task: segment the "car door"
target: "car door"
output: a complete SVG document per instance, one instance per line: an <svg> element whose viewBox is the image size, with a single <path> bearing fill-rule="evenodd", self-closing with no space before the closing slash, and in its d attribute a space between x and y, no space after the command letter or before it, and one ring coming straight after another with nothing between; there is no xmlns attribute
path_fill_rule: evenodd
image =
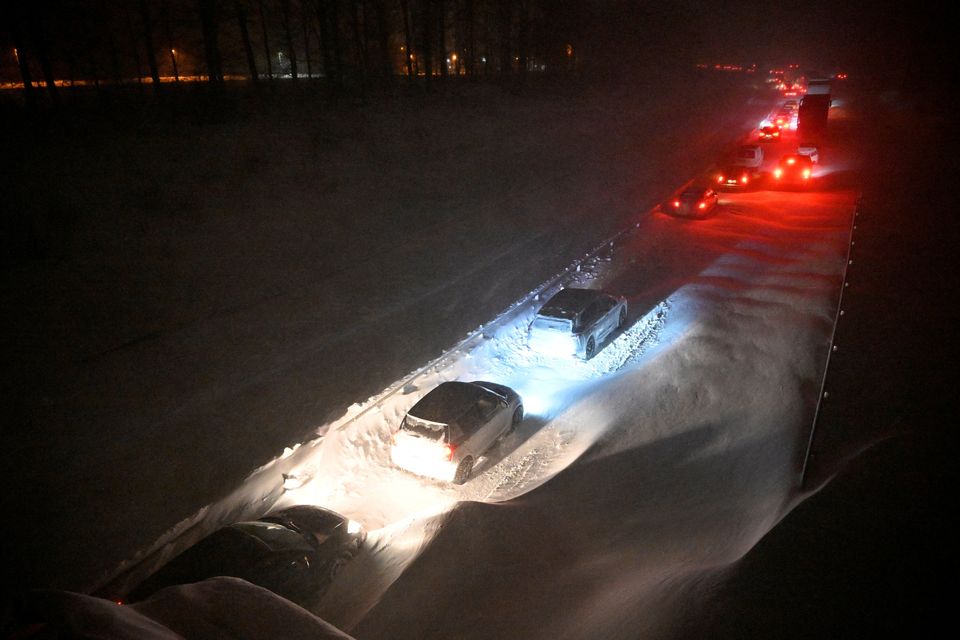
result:
<svg viewBox="0 0 960 640"><path fill-rule="evenodd" d="M504 411L496 395L492 393L486 393L479 398L475 407L477 418L479 422L477 437L476 454L481 455L488 450L505 429L503 418Z"/></svg>
<svg viewBox="0 0 960 640"><path fill-rule="evenodd" d="M618 317L614 312L616 305L616 300L611 297L604 297L600 302L602 317L601 321L603 334L602 332L603 339L610 335L615 328Z"/></svg>
<svg viewBox="0 0 960 640"><path fill-rule="evenodd" d="M583 336L584 334L584 345L592 335L597 343L601 338L599 331L602 327L597 326L601 317L599 306L599 301L595 299L582 313L582 323L584 327Z"/></svg>

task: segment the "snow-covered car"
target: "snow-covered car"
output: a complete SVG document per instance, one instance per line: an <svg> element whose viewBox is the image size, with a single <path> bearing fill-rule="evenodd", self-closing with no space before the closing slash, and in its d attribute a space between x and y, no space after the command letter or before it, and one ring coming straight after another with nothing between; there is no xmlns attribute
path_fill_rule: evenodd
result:
<svg viewBox="0 0 960 640"><path fill-rule="evenodd" d="M298 505L270 514L256 521L235 523L219 529L178 555L131 591L127 599L131 602L139 601L166 587L197 582L216 576L230 576L240 578L269 590L303 607L309 607L317 603L338 573L356 554L367 536L358 523L330 510L310 505Z"/></svg>
<svg viewBox="0 0 960 640"><path fill-rule="evenodd" d="M661 209L666 213L677 216L687 217L704 218L713 213L718 203L719 196L713 188L707 187L689 187L678 193L669 201L661 205Z"/></svg>
<svg viewBox="0 0 960 640"><path fill-rule="evenodd" d="M817 144L812 142L801 142L797 148L797 154L809 156L813 164L819 164L819 149Z"/></svg>
<svg viewBox="0 0 960 640"><path fill-rule="evenodd" d="M520 396L507 386L485 381L464 382L452 381L440 384L424 396L407 412L394 438L391 448L391 458L396 465L415 474L463 484L469 478L478 459L523 419L523 406Z"/></svg>
<svg viewBox="0 0 960 640"><path fill-rule="evenodd" d="M586 360L593 357L612 333L627 323L627 302L622 296L615 296L600 290L573 288L565 288L550 298L538 312L528 328L528 345L532 350L551 356L575 356Z"/></svg>
<svg viewBox="0 0 960 640"><path fill-rule="evenodd" d="M812 176L812 162L809 156L796 154L789 154L782 157L777 166L773 171L773 176L777 184L803 187L808 185Z"/></svg>

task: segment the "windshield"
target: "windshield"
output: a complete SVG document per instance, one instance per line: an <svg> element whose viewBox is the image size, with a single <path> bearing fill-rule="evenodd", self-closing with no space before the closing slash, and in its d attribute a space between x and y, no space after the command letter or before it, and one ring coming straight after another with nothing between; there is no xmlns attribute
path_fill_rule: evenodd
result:
<svg viewBox="0 0 960 640"><path fill-rule="evenodd" d="M532 328L538 330L559 331L568 333L572 331L572 321L567 319L538 316L532 323Z"/></svg>
<svg viewBox="0 0 960 640"><path fill-rule="evenodd" d="M401 429L419 436L439 441L445 441L447 438L447 425L440 423L432 422L420 419L408 414L404 419L401 425Z"/></svg>

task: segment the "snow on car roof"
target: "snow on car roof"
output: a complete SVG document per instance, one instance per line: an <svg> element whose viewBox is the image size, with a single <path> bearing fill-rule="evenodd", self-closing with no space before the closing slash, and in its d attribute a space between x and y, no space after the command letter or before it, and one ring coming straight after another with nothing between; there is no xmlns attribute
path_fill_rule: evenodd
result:
<svg viewBox="0 0 960 640"><path fill-rule="evenodd" d="M408 414L422 420L439 423L448 424L454 422L475 404L482 397L493 393L479 386L464 382L453 381L441 383L422 398L409 410Z"/></svg>
<svg viewBox="0 0 960 640"><path fill-rule="evenodd" d="M596 290L573 288L565 288L551 297L538 313L538 315L565 319L570 319L574 317L602 293Z"/></svg>

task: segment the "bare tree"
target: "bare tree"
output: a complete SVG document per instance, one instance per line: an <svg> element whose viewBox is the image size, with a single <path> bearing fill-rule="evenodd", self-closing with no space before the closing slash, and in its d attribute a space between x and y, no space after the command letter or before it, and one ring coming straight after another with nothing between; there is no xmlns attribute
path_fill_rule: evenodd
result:
<svg viewBox="0 0 960 640"><path fill-rule="evenodd" d="M437 6L437 23L440 73L441 79L446 79L448 70L446 38L446 5L445 0L436 0Z"/></svg>
<svg viewBox="0 0 960 640"><path fill-rule="evenodd" d="M254 83L258 83L258 76L253 49L249 35L247 24L246 12L240 0L234 0L234 8L245 53L251 79Z"/></svg>
<svg viewBox="0 0 960 640"><path fill-rule="evenodd" d="M21 24L22 16L18 9L22 10L20 6L10 5L7 17L12 34L16 60L20 73L23 86L24 98L29 109L34 110L36 106L36 97L27 51L22 33L22 28Z"/></svg>
<svg viewBox="0 0 960 640"><path fill-rule="evenodd" d="M376 23L381 73L386 81L392 81L394 73L389 47L389 28L387 22L386 11L382 0L373 0Z"/></svg>
<svg viewBox="0 0 960 640"><path fill-rule="evenodd" d="M400 0L401 9L403 16L405 65L408 81L412 82L414 80L413 65L413 56L410 20L410 16L408 0Z"/></svg>
<svg viewBox="0 0 960 640"><path fill-rule="evenodd" d="M165 1L162 6L163 10L163 22L164 34L170 58L175 81L179 83L180 79L176 53L170 25L169 12L169 4Z"/></svg>
<svg viewBox="0 0 960 640"><path fill-rule="evenodd" d="M303 33L304 45L304 56L306 68L306 75L308 79L312 77L312 72L310 56L309 19L306 0L301 0L300 5L301 12L300 16Z"/></svg>
<svg viewBox="0 0 960 640"><path fill-rule="evenodd" d="M263 0L258 0L258 6L260 19L262 30L265 53L267 64L267 73L269 78L273 80L272 61L272 56L269 43L268 31L263 4Z"/></svg>
<svg viewBox="0 0 960 640"><path fill-rule="evenodd" d="M432 73L433 43L434 20L432 10L433 0L424 0L421 14L422 30L422 40L421 53L425 77L426 85L429 89Z"/></svg>
<svg viewBox="0 0 960 640"><path fill-rule="evenodd" d="M160 91L160 78L154 49L152 31L153 31L152 22L147 3L147 0L139 0L139 9L143 26L144 40L146 51L147 61L155 91Z"/></svg>
<svg viewBox="0 0 960 640"><path fill-rule="evenodd" d="M298 78L297 67L297 60L294 42L293 40L290 21L291 16L290 9L290 0L281 0L280 4L281 8L281 18L287 45L289 50L288 55L290 62L291 75L294 80Z"/></svg>
<svg viewBox="0 0 960 640"><path fill-rule="evenodd" d="M219 26L217 0L197 0L197 9L200 19L205 52L206 63L208 71L208 81L212 84L217 85L222 84L223 78L219 47Z"/></svg>

